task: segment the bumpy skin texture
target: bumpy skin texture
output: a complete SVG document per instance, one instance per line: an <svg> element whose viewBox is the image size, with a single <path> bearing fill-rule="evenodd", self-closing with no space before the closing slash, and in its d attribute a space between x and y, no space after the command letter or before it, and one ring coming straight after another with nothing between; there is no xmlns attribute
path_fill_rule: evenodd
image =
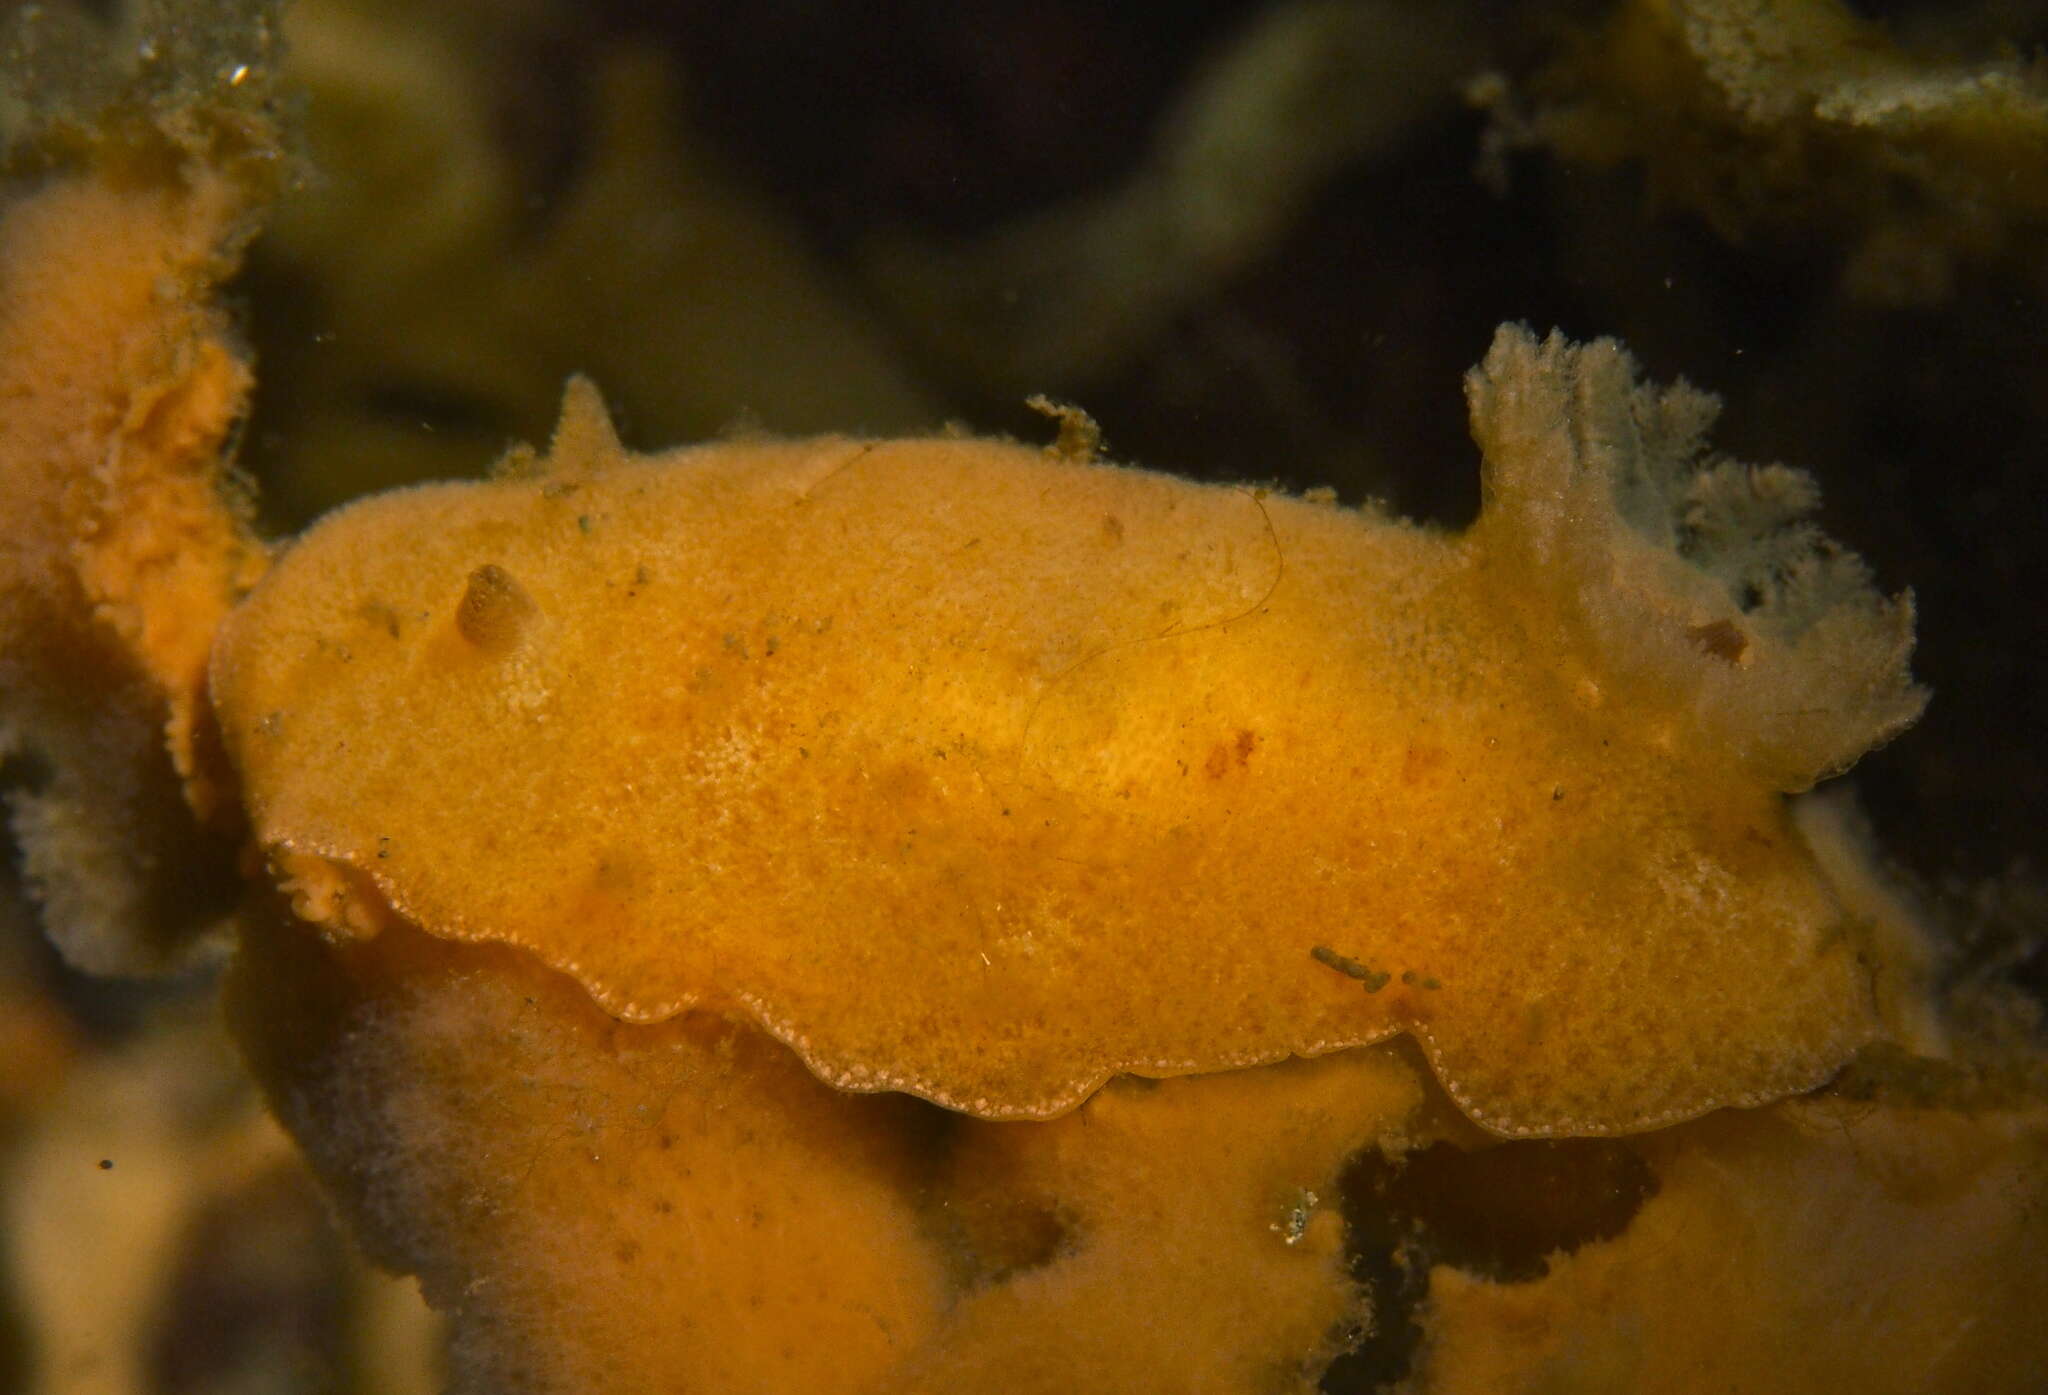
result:
<svg viewBox="0 0 2048 1395"><path fill-rule="evenodd" d="M967 440L736 442L641 459L620 451L589 391L574 392L552 454L491 483L413 489L351 506L305 536L229 623L216 655L213 692L257 832L309 919L365 934L393 911L438 936L525 946L627 1021L658 1021L697 1005L757 1020L836 1086L904 1090L986 1118L1055 1116L1121 1070L1171 1076L1414 1035L1469 1115L1500 1133L1602 1134L1811 1089L1872 1031L1857 942L1780 800L1917 711L1902 665L1909 621L1857 582L1786 617L1773 594L1742 610L1740 576L1699 569L1641 530L1688 509L1705 400L1638 389L1620 351L1507 331L1473 387L1488 450L1489 513L1465 538L1255 490L1206 487L1017 446ZM1777 733L1762 714L1796 704L1837 718ZM1766 740L1730 735L1745 712Z"/></svg>

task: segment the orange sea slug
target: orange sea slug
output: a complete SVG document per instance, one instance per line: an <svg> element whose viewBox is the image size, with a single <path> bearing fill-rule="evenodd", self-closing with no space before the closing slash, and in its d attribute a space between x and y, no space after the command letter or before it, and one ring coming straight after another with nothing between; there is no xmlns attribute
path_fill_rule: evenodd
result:
<svg viewBox="0 0 2048 1395"><path fill-rule="evenodd" d="M2045 1346L2025 1301L2044 1275L2043 1107L1952 1060L1915 927L1875 887L1839 820L1785 802L1913 720L1910 611L1807 525L1808 479L1703 455L1710 398L1641 385L1622 350L1505 328L1466 385L1486 483L1481 520L1459 536L1262 489L1207 487L1097 462L1077 422L1054 450L968 439L735 441L649 457L622 450L590 385L574 383L549 452L515 451L491 482L418 488L351 505L266 562L222 496L220 451L244 371L202 305L228 219L189 172L146 198L94 177L22 194L0 219L8 395L0 472L17 510L3 570L7 738L62 773L13 810L55 932L79 958L110 965L153 929L141 887L247 833L231 1017L259 1076L370 1247L453 1313L459 1390L1186 1391L1770 1388L2014 1389ZM102 283L64 229L118 230L122 276ZM1859 1098L1815 1092L1852 1062L1906 1061ZM98 339L62 334L85 306Z"/></svg>
<svg viewBox="0 0 2048 1395"><path fill-rule="evenodd" d="M1695 474L1702 401L1635 387L1619 350L1506 331L1470 385L1488 461L1488 513L1465 538L1257 490L1205 487L1020 446L967 440L735 442L642 459L621 451L590 388L575 387L550 455L518 458L495 482L410 489L345 508L298 542L224 629L211 690L259 841L305 918L366 934L394 913L444 938L521 945L629 1022L705 1008L765 1026L834 1086L899 1089L987 1118L1054 1116L1121 1071L1175 1076L1414 1034L1468 1114L1501 1133L1614 1133L1786 1095L1824 1081L1874 1029L1853 933L1779 800L1911 719L1907 610L1870 594L1854 561L1815 551L1796 520L1811 497L1802 479L1725 464Z"/></svg>
<svg viewBox="0 0 2048 1395"><path fill-rule="evenodd" d="M1342 1221L1384 1206L1360 1159L1427 1179L1440 1149L1482 1158L1437 1226L1529 1187L1538 1240L1505 1241L1520 1288L1450 1269L1426 1313L1428 1390L1513 1388L1517 1330L1569 1349L1580 1321L1675 1322L1685 1297L1634 1277L1646 1236L1702 1224L1726 1235L1710 1280L1824 1308L1870 1268L1808 1264L1765 1216L1830 1215L1827 1230L1911 1235L1948 1281L1881 1293L1922 1317L1823 1351L1736 1314L1721 1375L1775 1379L1789 1340L1816 1370L1913 1365L1903 1353L1968 1305L1995 1304L2032 1242L1997 1200L2038 1190L2041 1116L1891 1115L1840 1155L1812 1136L1836 1115L1643 1130L1813 1090L1871 1041L1928 1043L1908 930L1882 925L1826 818L1792 819L1784 800L1913 718L1909 611L1804 527L1805 477L1698 458L1708 399L1639 386L1621 350L1504 330L1468 386L1486 467L1486 513L1463 537L1259 490L1202 487L1052 451L975 440L735 442L643 458L621 450L590 387L575 384L548 455L516 453L493 482L420 488L346 508L297 542L228 622L214 652L212 696L253 827L285 898L246 937L233 1014L276 1098L385 1254L455 1312L467 1383L582 1391L665 1380L722 1390L1175 1390L1342 1389L1347 1349L1386 1352L1396 1286L1362 1279ZM1600 1388L1687 1389L1693 1368L1662 1344L1606 1350ZM1933 1140L1959 1166L1906 1202L1887 1181ZM1641 1135L1616 1153L1582 1141L1498 1146L1491 1136ZM1586 1256L1547 1278L1553 1249Z"/></svg>

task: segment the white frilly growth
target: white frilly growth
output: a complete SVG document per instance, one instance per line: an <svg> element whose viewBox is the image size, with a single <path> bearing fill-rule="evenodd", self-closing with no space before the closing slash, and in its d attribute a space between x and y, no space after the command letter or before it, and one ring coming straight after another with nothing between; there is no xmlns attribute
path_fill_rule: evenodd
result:
<svg viewBox="0 0 2048 1395"><path fill-rule="evenodd" d="M1631 357L1612 339L1577 345L1554 333L1541 343L1526 326L1502 326L1485 360L1466 379L1473 434L1483 452L1483 513L1473 535L1503 583L1503 595L1534 626L1581 650L1596 680L1636 708L1668 709L1775 788L1791 793L1841 770L1915 720L1927 700L1907 671L1914 633L1910 593L1887 599L1875 590L1867 566L1806 521L1820 494L1810 475L1779 465L1753 466L1704 452L1718 400L1681 382L1668 388L1641 383Z"/></svg>

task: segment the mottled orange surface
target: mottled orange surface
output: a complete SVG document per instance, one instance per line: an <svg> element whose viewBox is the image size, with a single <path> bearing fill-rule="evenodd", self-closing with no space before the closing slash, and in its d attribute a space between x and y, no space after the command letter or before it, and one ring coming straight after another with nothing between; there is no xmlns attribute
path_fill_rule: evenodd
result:
<svg viewBox="0 0 2048 1395"><path fill-rule="evenodd" d="M987 1118L1057 1115L1119 1070L1165 1076L1312 1054L1412 1031L1466 1111L1499 1132L1609 1133L1777 1097L1821 1082L1872 1030L1856 940L1779 797L1914 710L1888 619L1876 661L1891 704L1876 721L1849 701L1803 769L1726 735L1728 706L1782 707L1796 664L1710 583L1646 581L1655 604L1587 618L1540 473L1569 452L1508 408L1477 420L1520 453L1489 464L1489 513L1464 537L1248 488L1207 487L1013 445L968 440L735 442L645 458L621 452L588 389L573 393L554 452L491 483L413 489L352 505L303 537L228 625L214 665L215 697L261 841L312 919L366 933L389 906L436 935L525 946L626 1020L659 1021L699 1004L760 1022L836 1086L901 1089ZM1560 369L1510 332L1474 389L1539 398ZM1740 664L1693 634L1709 622L1757 636ZM1605 461L1589 454L1575 486L1592 536Z"/></svg>
<svg viewBox="0 0 2048 1395"><path fill-rule="evenodd" d="M1679 1395L1708 1391L2013 1393L2037 1390L2048 1350L2048 1316L2039 1303L2048 1268L2048 1117L2040 1106L1980 1110L1822 1100L1716 1116L1635 1141L1662 1184L1622 1236L1553 1259L1546 1276L1528 1284L1494 1284L1442 1265L1431 1275L1426 1347L1416 1387L1433 1395L1517 1395L1580 1390Z"/></svg>
<svg viewBox="0 0 2048 1395"><path fill-rule="evenodd" d="M378 1259L421 1276L428 1298L455 1318L455 1391L603 1392L626 1388L904 1395L960 1391L1310 1394L1334 1357L1383 1326L1419 1328L1413 1349L1388 1365L1416 1395L1503 1391L2022 1392L2048 1345L2035 1297L2048 1277L2048 1117L2037 1103L1792 1100L1603 1143L1598 1161L1547 1142L1497 1140L1462 1120L1415 1053L1395 1042L1242 1071L1157 1081L1118 1079L1056 1121L977 1121L898 1095L833 1091L761 1032L697 1012L651 1026L616 1022L571 981L507 947L450 944L398 923L374 938L322 941L278 909L248 931L230 995L230 1015L275 1101ZM1389 1261L1428 1276L1397 1308L1353 1269ZM1367 1189L1341 1175L1361 1158L1392 1184Z"/></svg>
<svg viewBox="0 0 2048 1395"><path fill-rule="evenodd" d="M904 1097L835 1092L762 1033L697 1013L652 1027L618 1024L569 981L511 950L440 943L407 928L335 949L284 923L251 933L230 999L232 1014L273 1096L381 1260L421 1274L429 1300L456 1315L459 1389L594 1392L626 1389L837 1392L1302 1391L1370 1316L1349 1274L1335 1181L1346 1159L1367 1140L1434 1137L1425 1076L1408 1054L1381 1048L1207 1078L1115 1082L1071 1114L1046 1124L973 1121Z"/></svg>
<svg viewBox="0 0 2048 1395"><path fill-rule="evenodd" d="M513 952L459 952L404 930L339 956L290 925L248 939L230 997L232 1017L283 1114L355 1219L374 1258L420 1276L429 1301L456 1314L461 1389L582 1392L679 1389L837 1392L863 1389L931 1335L944 1293L941 1259L920 1236L914 1205L922 1135L903 1124L919 1105L831 1092L766 1037L702 1015L645 1029L605 1017L575 985Z"/></svg>
<svg viewBox="0 0 2048 1395"><path fill-rule="evenodd" d="M147 145L108 154L96 171L16 179L0 189L0 516L0 745L48 761L55 777L47 790L12 796L14 826L51 928L78 962L100 970L147 968L169 951L201 875L193 816L223 817L226 778L203 711L207 657L220 619L262 567L263 555L224 493L223 445L243 408L250 378L210 294L230 266L249 192L237 180Z"/></svg>
<svg viewBox="0 0 2048 1395"><path fill-rule="evenodd" d="M1071 1113L1047 1124L967 1122L943 1162L934 1194L960 1228L943 1236L993 1268L963 1288L926 1347L896 1372L886 1389L905 1392L1005 1391L1025 1395L1061 1395L1074 1390L1202 1393L1311 1389L1324 1366L1373 1322L1369 1302L1351 1278L1335 1187L1344 1163L1362 1146L1430 1138L1451 1111L1426 1109L1436 1097L1409 1054L1381 1047L1241 1072L1164 1081L1116 1080Z"/></svg>

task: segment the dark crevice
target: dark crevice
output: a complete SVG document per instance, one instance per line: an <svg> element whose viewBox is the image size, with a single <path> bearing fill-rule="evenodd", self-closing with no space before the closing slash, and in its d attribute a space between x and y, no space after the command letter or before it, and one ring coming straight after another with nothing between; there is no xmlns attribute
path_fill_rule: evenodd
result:
<svg viewBox="0 0 2048 1395"><path fill-rule="evenodd" d="M55 774L54 766L45 754L35 750L17 749L0 758L0 797L11 796L17 791L32 796L44 792L54 780Z"/></svg>
<svg viewBox="0 0 2048 1395"><path fill-rule="evenodd" d="M20 1309L13 1285L0 1286L0 1389L27 1390L35 1375L31 1327L26 1315Z"/></svg>
<svg viewBox="0 0 2048 1395"><path fill-rule="evenodd" d="M1428 1265L1419 1261L1414 1246L1404 1240L1391 1215L1376 1208L1364 1213L1352 1204L1352 1176L1347 1174L1342 1193L1351 1274L1369 1300L1370 1323L1325 1370L1318 1388L1326 1395L1369 1395L1407 1377L1423 1336L1416 1316L1428 1290Z"/></svg>
<svg viewBox="0 0 2048 1395"><path fill-rule="evenodd" d="M1071 1251L1075 1242L1073 1222L1061 1210L1044 1198L1017 1198L979 1207L972 1217L961 1218L959 1251L965 1262L961 1279L966 1287L974 1288L1001 1283L1050 1263Z"/></svg>
<svg viewBox="0 0 2048 1395"><path fill-rule="evenodd" d="M1320 1386L1325 1395L1369 1395L1407 1377L1423 1335L1419 1320L1432 1266L1444 1263L1497 1283L1529 1282L1547 1275L1550 1256L1620 1235L1658 1185L1649 1167L1626 1142L1603 1139L1512 1141L1473 1151L1442 1142L1398 1158L1370 1148L1353 1160L1339 1183L1352 1276L1370 1300L1373 1328L1327 1367Z"/></svg>

